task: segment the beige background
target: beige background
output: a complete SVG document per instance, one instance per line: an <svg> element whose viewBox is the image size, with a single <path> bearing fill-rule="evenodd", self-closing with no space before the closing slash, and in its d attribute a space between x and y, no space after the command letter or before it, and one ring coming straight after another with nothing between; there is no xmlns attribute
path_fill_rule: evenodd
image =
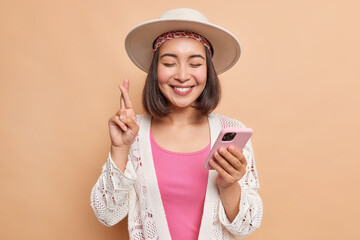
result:
<svg viewBox="0 0 360 240"><path fill-rule="evenodd" d="M360 160L358 136L360 132L359 95L360 86L359 41L359 3L355 1L310 0L296 1L277 0L271 1L189 1L116 1L72 0L52 1L0 0L0 187L0 239L127 239L126 222L121 223L111 228L101 225L95 217L89 203L90 192L99 175L109 149L107 120L119 107L119 92L116 85L127 76L131 82L131 94L137 113L141 113L140 95L145 75L130 62L124 50L124 39L128 31L138 23L156 18L167 9L179 7L192 7L204 13L210 20L232 31L241 41L243 52L238 64L220 77L223 85L223 98L217 112L239 119L256 132L252 138L261 185L260 193L264 203L264 215L261 228L245 239L268 239L272 240L303 239L360 239L359 225L359 204Z"/></svg>

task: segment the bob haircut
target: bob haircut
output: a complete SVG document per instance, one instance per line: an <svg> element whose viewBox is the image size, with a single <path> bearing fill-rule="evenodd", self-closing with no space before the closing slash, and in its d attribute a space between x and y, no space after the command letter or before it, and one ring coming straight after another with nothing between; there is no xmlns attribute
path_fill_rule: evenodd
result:
<svg viewBox="0 0 360 240"><path fill-rule="evenodd" d="M159 49L157 49L153 57L148 73L142 94L142 103L145 110L151 117L158 118L166 116L171 112L171 108L168 105L168 101L165 97L161 92L158 85L157 75L158 59L159 53ZM219 102L221 97L221 89L219 80L211 59L211 56L207 49L205 49L206 55L207 75L207 79L205 87L203 91L196 101L194 108L198 109L204 116L210 113L215 109Z"/></svg>

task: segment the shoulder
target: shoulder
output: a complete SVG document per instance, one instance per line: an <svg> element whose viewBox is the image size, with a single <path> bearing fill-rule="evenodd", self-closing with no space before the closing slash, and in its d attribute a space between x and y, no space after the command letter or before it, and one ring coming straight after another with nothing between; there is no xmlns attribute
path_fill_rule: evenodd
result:
<svg viewBox="0 0 360 240"><path fill-rule="evenodd" d="M227 116L216 113L211 113L210 115L209 113L209 118L213 118L217 119L220 123L221 124L221 128L236 127L241 128L245 128L245 125L240 121L239 120L228 117Z"/></svg>
<svg viewBox="0 0 360 240"><path fill-rule="evenodd" d="M147 121L150 121L151 118L147 115L145 114L140 114L136 115L136 121L139 126L143 123Z"/></svg>

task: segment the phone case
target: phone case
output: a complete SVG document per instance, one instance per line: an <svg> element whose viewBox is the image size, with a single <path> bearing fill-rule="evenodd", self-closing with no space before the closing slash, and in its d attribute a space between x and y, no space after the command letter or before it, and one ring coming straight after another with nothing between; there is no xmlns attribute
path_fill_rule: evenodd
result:
<svg viewBox="0 0 360 240"><path fill-rule="evenodd" d="M253 133L253 130L250 128L224 128L220 133L211 150L204 164L204 168L209 170L213 169L209 162L210 160L213 156L216 151L221 147L227 148L229 145L233 145L237 147L238 149L242 150L248 141ZM226 138L232 135L232 133L236 133L236 134L232 140L224 141L223 139L225 135L228 136L224 138Z"/></svg>

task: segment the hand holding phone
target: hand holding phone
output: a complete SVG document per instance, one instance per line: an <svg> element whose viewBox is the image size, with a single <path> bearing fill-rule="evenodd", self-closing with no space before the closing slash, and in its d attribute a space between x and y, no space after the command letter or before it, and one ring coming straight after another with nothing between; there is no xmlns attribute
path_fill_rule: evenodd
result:
<svg viewBox="0 0 360 240"><path fill-rule="evenodd" d="M213 169L211 165L210 164L210 159L214 157L214 153L217 152L220 147L228 148L228 146L233 145L239 149L242 150L250 138L254 131L250 128L224 128L220 133L209 154L204 164L204 168L209 170Z"/></svg>

